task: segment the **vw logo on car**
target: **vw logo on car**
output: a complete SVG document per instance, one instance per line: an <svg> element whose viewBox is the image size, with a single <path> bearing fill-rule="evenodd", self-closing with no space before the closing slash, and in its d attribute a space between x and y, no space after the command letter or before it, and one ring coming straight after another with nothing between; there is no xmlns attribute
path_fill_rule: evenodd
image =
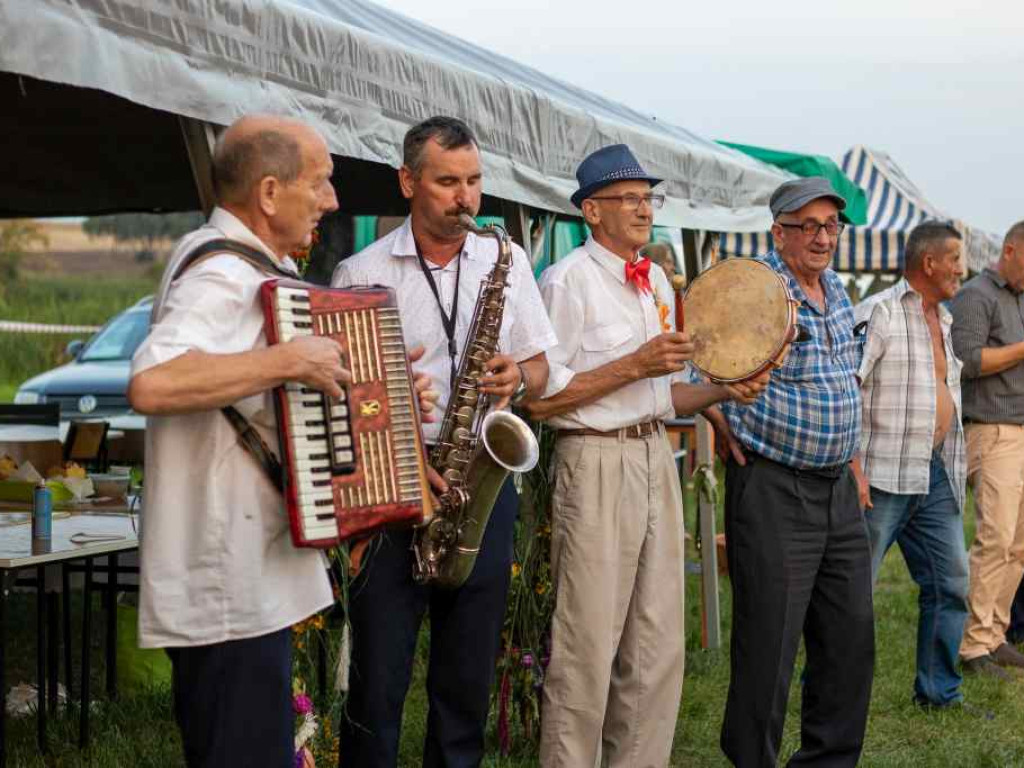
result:
<svg viewBox="0 0 1024 768"><path fill-rule="evenodd" d="M79 411L83 414L88 414L93 412L97 406L97 400L95 396L91 395L86 395L79 398L78 405Z"/></svg>

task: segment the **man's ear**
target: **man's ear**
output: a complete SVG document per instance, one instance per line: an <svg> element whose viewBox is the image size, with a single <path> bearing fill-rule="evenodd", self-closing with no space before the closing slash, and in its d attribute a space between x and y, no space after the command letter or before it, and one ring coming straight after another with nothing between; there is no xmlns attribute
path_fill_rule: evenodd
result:
<svg viewBox="0 0 1024 768"><path fill-rule="evenodd" d="M416 181L416 176L407 166L403 164L398 171L399 183L401 192L404 198L409 199L413 197L414 182Z"/></svg>
<svg viewBox="0 0 1024 768"><path fill-rule="evenodd" d="M777 252L784 243L785 235L785 229L777 222L773 221L770 230L775 249Z"/></svg>
<svg viewBox="0 0 1024 768"><path fill-rule="evenodd" d="M595 201L590 199L584 199L581 204L581 209L584 219L591 226L600 224L600 211L599 207Z"/></svg>
<svg viewBox="0 0 1024 768"><path fill-rule="evenodd" d="M278 179L273 176L265 176L260 181L257 187L258 203L260 211L267 217L273 216L277 214L281 189L281 185Z"/></svg>

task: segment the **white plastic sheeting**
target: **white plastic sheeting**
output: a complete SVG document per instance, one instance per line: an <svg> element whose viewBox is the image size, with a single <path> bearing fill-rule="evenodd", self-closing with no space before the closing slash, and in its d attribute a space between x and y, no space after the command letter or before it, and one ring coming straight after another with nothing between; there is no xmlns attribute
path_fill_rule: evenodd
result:
<svg viewBox="0 0 1024 768"><path fill-rule="evenodd" d="M567 200L576 187L573 172L584 155L608 143L627 142L649 173L666 179L667 204L657 217L658 224L739 232L763 230L768 224L767 199L788 173L532 69L363 0L0 0L0 70L65 84L102 90L149 107L222 125L249 111L289 114L318 127L336 155L399 166L403 133L413 124L436 113L463 117L478 132L486 168L485 191L496 196L553 211L575 212ZM103 115L82 115L82 120L102 120Z"/></svg>

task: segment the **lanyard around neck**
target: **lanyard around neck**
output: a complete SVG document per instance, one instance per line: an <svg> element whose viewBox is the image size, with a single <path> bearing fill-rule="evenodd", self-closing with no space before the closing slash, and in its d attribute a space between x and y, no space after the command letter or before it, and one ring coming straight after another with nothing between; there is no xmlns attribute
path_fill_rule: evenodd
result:
<svg viewBox="0 0 1024 768"><path fill-rule="evenodd" d="M450 315L445 311L438 287L417 242L416 251L418 262L434 297L441 317L442 323L448 342L448 350L451 368L450 377L450 387L454 389L457 377L457 365L458 353L455 339L461 271L461 248L456 256L457 262L455 287Z"/></svg>

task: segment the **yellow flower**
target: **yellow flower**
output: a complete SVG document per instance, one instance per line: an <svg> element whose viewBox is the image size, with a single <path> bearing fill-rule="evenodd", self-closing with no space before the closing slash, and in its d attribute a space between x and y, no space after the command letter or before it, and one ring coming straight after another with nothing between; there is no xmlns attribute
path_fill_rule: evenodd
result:
<svg viewBox="0 0 1024 768"><path fill-rule="evenodd" d="M539 595L544 595L547 590L547 585L543 583L538 583L535 588L535 592Z"/></svg>
<svg viewBox="0 0 1024 768"><path fill-rule="evenodd" d="M517 578L521 573L521 566L517 563L512 563L511 570L512 578Z"/></svg>
<svg viewBox="0 0 1024 768"><path fill-rule="evenodd" d="M668 317L670 311L668 305L658 302L657 306L661 328L663 332L670 332L672 329L668 322Z"/></svg>

